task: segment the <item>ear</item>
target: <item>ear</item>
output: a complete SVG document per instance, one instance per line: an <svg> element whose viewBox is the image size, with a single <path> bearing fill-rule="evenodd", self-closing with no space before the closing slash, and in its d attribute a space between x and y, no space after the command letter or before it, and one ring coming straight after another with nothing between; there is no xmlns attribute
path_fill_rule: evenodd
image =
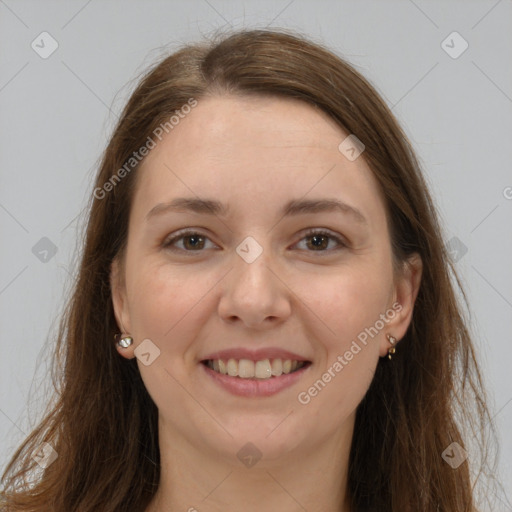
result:
<svg viewBox="0 0 512 512"><path fill-rule="evenodd" d="M122 335L126 334L131 335L131 326L124 275L124 270L120 261L116 258L111 264L110 273L110 280L111 294L114 312L119 330ZM133 345L126 348L123 348L116 344L116 349L120 355L129 359L135 358Z"/></svg>
<svg viewBox="0 0 512 512"><path fill-rule="evenodd" d="M397 342L404 337L412 319L414 306L420 287L423 268L423 264L419 253L414 253L404 262L403 267L395 279L392 303L388 307L396 313L394 317L388 321L383 335L389 334L397 339ZM380 345L380 356L385 358L391 345L385 335Z"/></svg>

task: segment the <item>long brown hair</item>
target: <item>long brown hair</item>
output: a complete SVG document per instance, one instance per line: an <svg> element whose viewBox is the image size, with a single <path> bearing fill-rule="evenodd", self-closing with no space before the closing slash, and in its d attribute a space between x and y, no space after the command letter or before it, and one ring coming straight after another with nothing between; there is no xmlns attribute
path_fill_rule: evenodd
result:
<svg viewBox="0 0 512 512"><path fill-rule="evenodd" d="M95 190L104 190L92 196L80 265L72 296L60 325L54 361L58 380L56 403L13 456L2 477L2 510L85 512L143 511L156 491L160 475L156 409L143 384L135 359L128 361L118 356L112 340L118 329L113 311L109 278L112 261L124 254L137 165L105 192L104 186L159 127L187 102L218 94L265 95L295 98L316 106L331 116L343 130L358 137L365 145L364 156L380 185L386 201L395 261L404 262L410 254L419 253L423 262L423 276L411 324L392 362L380 359L371 386L358 408L350 457L348 489L354 511L467 512L476 510L470 462L481 472L487 460L487 432L494 432L465 312L455 292L462 287L445 248L436 211L410 143L387 106L366 79L341 58L296 33L270 30L247 30L224 35L209 42L185 46L152 67L142 79L124 109L106 149L96 179ZM59 455L52 464L40 472L31 456L43 441L49 443ZM454 470L442 457L442 452L455 441L469 452L469 459ZM469 426L470 438L463 438L463 429Z"/></svg>

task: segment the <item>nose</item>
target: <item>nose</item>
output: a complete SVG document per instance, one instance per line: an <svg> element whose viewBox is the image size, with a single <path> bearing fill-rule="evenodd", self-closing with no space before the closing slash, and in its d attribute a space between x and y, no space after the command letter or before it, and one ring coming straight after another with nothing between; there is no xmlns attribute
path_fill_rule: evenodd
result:
<svg viewBox="0 0 512 512"><path fill-rule="evenodd" d="M228 323L241 323L254 330L262 330L275 327L289 317L291 310L290 297L291 293L272 261L271 250L264 250L256 260L249 263L235 252L233 258L234 267L222 282L222 293L218 308L219 316Z"/></svg>

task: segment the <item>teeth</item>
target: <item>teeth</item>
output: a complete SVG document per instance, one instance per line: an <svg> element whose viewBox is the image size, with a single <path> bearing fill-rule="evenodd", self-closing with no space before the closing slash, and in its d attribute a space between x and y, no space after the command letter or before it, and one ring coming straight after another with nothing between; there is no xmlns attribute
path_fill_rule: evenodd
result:
<svg viewBox="0 0 512 512"><path fill-rule="evenodd" d="M279 376L283 373L282 370L282 360L280 359L275 359L272 361L271 372L273 376Z"/></svg>
<svg viewBox="0 0 512 512"><path fill-rule="evenodd" d="M227 365L227 371L228 375L233 376L237 376L238 374L238 364L236 360L234 359L229 359Z"/></svg>
<svg viewBox="0 0 512 512"><path fill-rule="evenodd" d="M253 361L245 359L241 359L238 363L238 376L242 378L251 378L255 376L255 365Z"/></svg>
<svg viewBox="0 0 512 512"><path fill-rule="evenodd" d="M261 361L257 361L255 365L255 376L260 379L266 379L271 377L271 368L270 361L267 359Z"/></svg>
<svg viewBox="0 0 512 512"><path fill-rule="evenodd" d="M260 360L255 362L251 360L245 359L236 360L231 358L226 362L220 359L207 361L207 366L217 372L226 375L248 379L255 378L264 380L273 377L277 377L283 374L288 374L304 366L305 362L293 360L274 359L271 361L268 359Z"/></svg>

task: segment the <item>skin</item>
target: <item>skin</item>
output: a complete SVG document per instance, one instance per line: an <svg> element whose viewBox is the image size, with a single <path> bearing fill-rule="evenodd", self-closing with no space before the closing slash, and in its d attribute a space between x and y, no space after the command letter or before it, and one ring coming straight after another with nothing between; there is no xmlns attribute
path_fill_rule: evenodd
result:
<svg viewBox="0 0 512 512"><path fill-rule="evenodd" d="M142 340L149 338L161 353L148 367L137 360L144 382L159 411L159 433L162 471L159 489L147 511L182 510L215 511L244 510L317 511L350 511L346 489L349 453L356 411L370 384L380 357L386 357L390 345L385 334L401 339L408 328L421 277L421 260L415 255L398 275L393 273L391 248L383 197L363 155L351 163L337 148L347 135L326 114L298 100L255 97L216 96L204 99L154 148L143 162L131 209L126 257L112 264L111 280L116 317L121 330L134 336L133 346L117 349L122 357L131 358ZM254 398L236 397L218 386L200 367L200 360L213 351L236 347L280 347L304 356L313 363L297 383L274 396ZM364 329L374 325L397 301L402 309L361 349L307 405L296 399L324 374ZM284 219L279 213L286 201L298 199L338 198L360 210L368 223L359 224L349 215L337 212L308 213ZM168 212L146 220L146 215L156 205L182 196L218 199L230 207L227 217L186 212ZM174 242L175 253L163 243L182 228L193 228L206 238L198 251L188 238ZM247 236L252 236L264 250L254 262L248 263L234 251ZM324 241L318 250L304 232L309 228L325 228L348 244L340 247L332 237ZM262 453L262 458L249 469L235 455L249 441Z"/></svg>

